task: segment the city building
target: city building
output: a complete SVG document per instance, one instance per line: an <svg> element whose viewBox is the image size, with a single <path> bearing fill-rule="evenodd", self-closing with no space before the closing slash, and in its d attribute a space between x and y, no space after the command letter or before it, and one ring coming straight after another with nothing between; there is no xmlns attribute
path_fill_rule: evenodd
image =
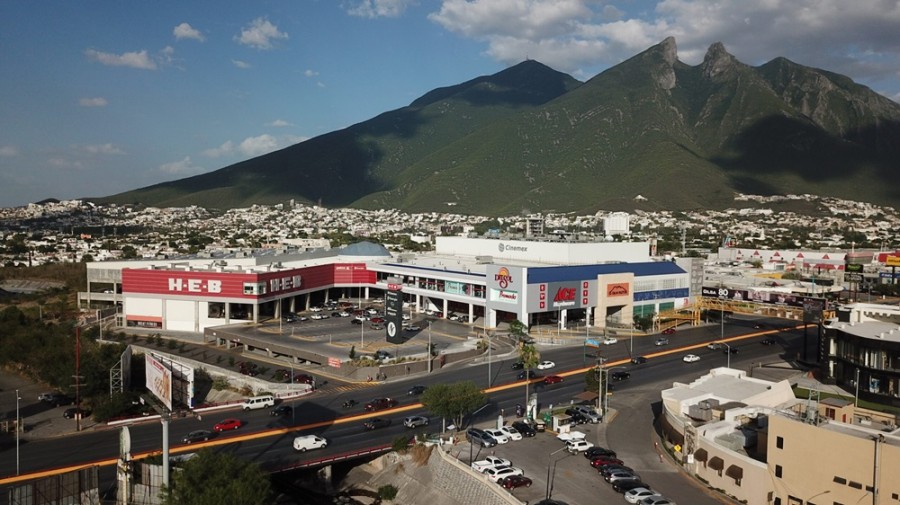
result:
<svg viewBox="0 0 900 505"><path fill-rule="evenodd" d="M326 300L368 298L373 291L380 296L388 289L389 279L399 279L410 310L448 317L454 313L484 328L494 328L501 322L517 319L531 325L554 321L563 329L572 318L593 326L630 325L634 317L686 306L691 303L691 275L673 262L650 260L648 243L525 241L438 236L434 253L392 255L378 244L364 242L338 249L298 252L267 250L258 254L240 254L218 257L88 263L88 291L78 294L81 306L121 303L121 323L127 326L195 332L236 321L259 321L307 309Z"/></svg>

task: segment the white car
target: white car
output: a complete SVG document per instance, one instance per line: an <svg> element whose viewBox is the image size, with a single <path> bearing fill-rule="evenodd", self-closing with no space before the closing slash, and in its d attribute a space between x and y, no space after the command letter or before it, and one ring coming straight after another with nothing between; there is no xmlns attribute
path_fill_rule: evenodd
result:
<svg viewBox="0 0 900 505"><path fill-rule="evenodd" d="M688 354L683 357L683 361L688 363L695 362L700 360L700 357L694 354Z"/></svg>
<svg viewBox="0 0 900 505"><path fill-rule="evenodd" d="M537 365L537 369L542 370L549 369L555 367L555 363L551 361L542 361Z"/></svg>
<svg viewBox="0 0 900 505"><path fill-rule="evenodd" d="M523 475L524 473L522 469L516 467L506 466L488 468L484 473L494 482L498 482L503 479L512 475Z"/></svg>
<svg viewBox="0 0 900 505"><path fill-rule="evenodd" d="M517 441L522 440L523 438L522 434L517 431L515 427L509 426L504 426L500 429L510 440Z"/></svg>
<svg viewBox="0 0 900 505"><path fill-rule="evenodd" d="M325 316L319 313L315 313L310 316L310 318L313 320L320 320L325 318Z"/></svg>
<svg viewBox="0 0 900 505"><path fill-rule="evenodd" d="M476 461L471 464L471 467L478 472L483 473L490 468L501 467L510 467L511 463L509 460L495 456L487 456L485 459Z"/></svg>
<svg viewBox="0 0 900 505"><path fill-rule="evenodd" d="M324 309L322 307L314 306L309 308L309 310L313 312L322 312Z"/></svg>
<svg viewBox="0 0 900 505"><path fill-rule="evenodd" d="M605 345L610 345L615 344L618 342L617 338L613 337L608 337L604 339L602 343Z"/></svg>
<svg viewBox="0 0 900 505"><path fill-rule="evenodd" d="M577 440L570 440L566 442L566 448L569 452L574 454L586 451L586 450L591 448L595 445L582 439Z"/></svg>
<svg viewBox="0 0 900 505"><path fill-rule="evenodd" d="M624 499L630 503L634 504L638 503L645 498L659 494L648 488L643 487L639 487L630 490L624 493Z"/></svg>
<svg viewBox="0 0 900 505"><path fill-rule="evenodd" d="M484 429L483 431L490 435L496 439L498 444L504 444L509 443L510 440L502 430L498 429Z"/></svg>

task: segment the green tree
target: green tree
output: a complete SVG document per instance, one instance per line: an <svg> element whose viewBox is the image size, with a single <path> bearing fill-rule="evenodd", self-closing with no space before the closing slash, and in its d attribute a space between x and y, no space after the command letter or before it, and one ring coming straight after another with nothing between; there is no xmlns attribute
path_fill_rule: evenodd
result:
<svg viewBox="0 0 900 505"><path fill-rule="evenodd" d="M464 381L451 384L436 384L428 387L421 397L422 404L432 413L450 420L458 427L462 427L465 416L487 403L487 398L478 386L473 381Z"/></svg>
<svg viewBox="0 0 900 505"><path fill-rule="evenodd" d="M603 387L602 383L603 375L601 371L601 367L599 365L585 372L585 391L596 392L600 394ZM602 397L598 397L598 403L602 401Z"/></svg>
<svg viewBox="0 0 900 505"><path fill-rule="evenodd" d="M518 320L514 320L509 323L509 330L510 334L520 340L527 336L528 327L522 322Z"/></svg>
<svg viewBox="0 0 900 505"><path fill-rule="evenodd" d="M163 503L170 505L218 505L226 503L232 505L264 505L272 503L272 496L270 476L255 464L241 461L228 452L216 452L209 449L203 449L197 452L197 456L185 462L180 469L173 472L170 488L164 489L162 493Z"/></svg>

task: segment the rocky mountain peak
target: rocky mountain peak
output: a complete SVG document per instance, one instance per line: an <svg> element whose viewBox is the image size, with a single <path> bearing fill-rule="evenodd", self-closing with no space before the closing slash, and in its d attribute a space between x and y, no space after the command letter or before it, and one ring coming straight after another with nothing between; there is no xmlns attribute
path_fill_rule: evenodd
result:
<svg viewBox="0 0 900 505"><path fill-rule="evenodd" d="M677 60L677 47L676 43L675 38L670 36L663 40L659 45L661 51L664 59L669 65L674 65Z"/></svg>
<svg viewBox="0 0 900 505"><path fill-rule="evenodd" d="M738 63L735 57L729 53L721 42L716 42L710 46L701 65L703 75L712 80L719 80L725 77L735 69Z"/></svg>

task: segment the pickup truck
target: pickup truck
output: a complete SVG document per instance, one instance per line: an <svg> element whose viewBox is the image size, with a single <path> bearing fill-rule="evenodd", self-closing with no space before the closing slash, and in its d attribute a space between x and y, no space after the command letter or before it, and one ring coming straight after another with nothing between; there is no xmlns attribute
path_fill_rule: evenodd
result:
<svg viewBox="0 0 900 505"><path fill-rule="evenodd" d="M483 473L489 469L501 466L511 466L511 462L506 459L494 456L489 456L484 459L473 462L471 466L476 472Z"/></svg>

